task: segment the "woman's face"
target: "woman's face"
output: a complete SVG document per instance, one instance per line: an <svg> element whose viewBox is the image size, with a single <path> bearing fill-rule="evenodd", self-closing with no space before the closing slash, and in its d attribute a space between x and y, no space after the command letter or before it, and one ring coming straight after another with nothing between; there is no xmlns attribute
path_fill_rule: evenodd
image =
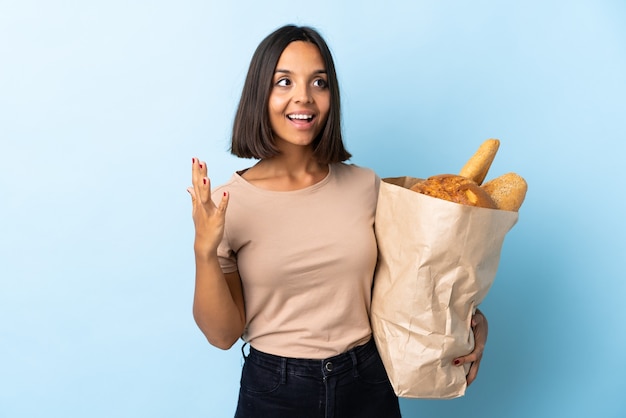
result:
<svg viewBox="0 0 626 418"><path fill-rule="evenodd" d="M318 48L312 43L301 41L294 41L287 46L281 55L274 72L273 85L269 98L269 117L276 145L283 151L288 144L303 146L309 146L322 130L328 117L330 105L330 93L328 87L328 79L324 62Z"/></svg>

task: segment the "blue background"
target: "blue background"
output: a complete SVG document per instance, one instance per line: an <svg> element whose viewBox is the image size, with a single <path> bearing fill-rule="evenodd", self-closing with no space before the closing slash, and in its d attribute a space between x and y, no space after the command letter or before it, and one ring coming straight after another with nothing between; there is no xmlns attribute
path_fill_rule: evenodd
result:
<svg viewBox="0 0 626 418"><path fill-rule="evenodd" d="M489 319L490 337L478 379L463 398L448 401L401 400L405 417L626 417L626 341L624 187L626 88L626 3L617 0L525 1L282 2L150 1L0 0L0 417L229 417L234 411L241 363L240 344L225 353L208 345L191 319L194 270L192 248L193 232L188 194L191 156L205 158L215 185L254 162L232 158L227 151L232 119L249 60L260 39L284 23L310 24L322 32L334 52L343 94L345 138L354 163L373 168L380 176L423 176L457 171L485 138L496 137L503 141L489 177L512 171L522 174L531 186L518 223L507 236L496 281L482 307Z"/></svg>

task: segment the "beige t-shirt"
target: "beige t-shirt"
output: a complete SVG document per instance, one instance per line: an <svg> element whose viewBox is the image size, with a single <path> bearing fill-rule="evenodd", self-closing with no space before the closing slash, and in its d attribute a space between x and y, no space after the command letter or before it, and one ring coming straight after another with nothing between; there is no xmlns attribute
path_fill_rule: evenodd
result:
<svg viewBox="0 0 626 418"><path fill-rule="evenodd" d="M230 195L224 238L218 250L221 266L225 273L238 270L243 284L247 324L242 338L258 350L272 354L289 357L322 359L344 352L369 340L371 336L369 317L373 276L377 258L377 249L373 226L380 178L371 170L353 165L341 163L331 165L328 175L319 183L300 190L283 192L263 190L249 183L237 173L228 182L213 191L213 201L219 201L226 190Z"/></svg>

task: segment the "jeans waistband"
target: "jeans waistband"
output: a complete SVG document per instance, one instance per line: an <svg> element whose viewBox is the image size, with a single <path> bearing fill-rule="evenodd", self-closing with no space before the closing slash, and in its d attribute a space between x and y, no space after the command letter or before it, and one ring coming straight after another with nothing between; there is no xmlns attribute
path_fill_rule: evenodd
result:
<svg viewBox="0 0 626 418"><path fill-rule="evenodd" d="M366 344L354 348L344 353L325 359L307 359L283 357L265 353L250 347L250 352L245 361L251 361L261 366L283 373L304 376L320 377L323 378L353 370L357 364L365 362L373 356L377 355L377 350L374 340L370 339Z"/></svg>

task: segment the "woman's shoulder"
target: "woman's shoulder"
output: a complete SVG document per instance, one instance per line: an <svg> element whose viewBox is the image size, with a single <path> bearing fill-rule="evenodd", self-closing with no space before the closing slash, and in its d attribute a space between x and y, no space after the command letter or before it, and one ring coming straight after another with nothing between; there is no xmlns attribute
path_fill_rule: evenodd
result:
<svg viewBox="0 0 626 418"><path fill-rule="evenodd" d="M369 182L373 182L377 187L380 182L380 178L373 169L355 164L342 162L343 163L337 163L332 165L332 170L338 177L342 177Z"/></svg>
<svg viewBox="0 0 626 418"><path fill-rule="evenodd" d="M240 178L241 180L240 172L234 172L229 179L224 182L219 183L215 186L211 181L211 194L215 199L216 195L220 200L224 192L232 190L240 185Z"/></svg>
<svg viewBox="0 0 626 418"><path fill-rule="evenodd" d="M370 168L362 166L352 163L340 162L342 163L336 163L332 165L333 170L341 174L359 176L368 177L377 176L375 172Z"/></svg>

